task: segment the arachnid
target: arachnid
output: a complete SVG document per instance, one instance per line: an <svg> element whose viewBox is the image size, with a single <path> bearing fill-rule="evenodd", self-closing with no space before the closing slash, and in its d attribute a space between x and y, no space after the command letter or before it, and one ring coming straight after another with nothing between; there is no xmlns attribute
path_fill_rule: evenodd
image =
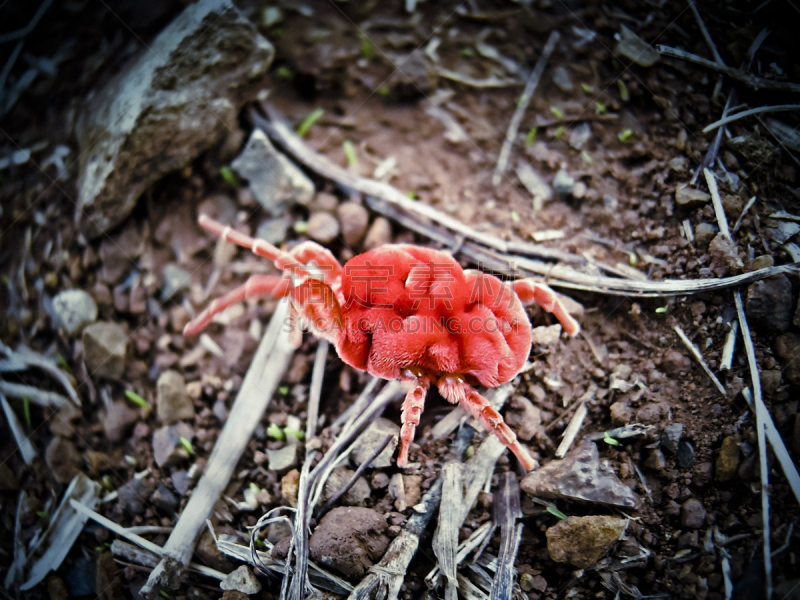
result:
<svg viewBox="0 0 800 600"><path fill-rule="evenodd" d="M290 322L295 341L299 344L302 325L333 344L342 361L380 378L406 380L413 384L402 405L402 424L397 465L407 466L409 445L413 440L429 387L436 384L441 395L451 403L459 403L507 446L528 471L537 465L496 410L475 389L476 384L493 388L514 378L527 360L532 346L531 326L523 306L535 302L554 315L571 336L581 329L549 287L527 279L506 282L477 270L464 270L448 253L414 245L385 245L354 257L342 266L330 251L312 242L303 242L287 253L259 239L254 239L201 214L198 224L207 231L273 261L284 275L253 275L241 286L213 302L185 327L184 334L190 336L200 332L210 323L214 315L244 299L257 297L290 298Z"/></svg>

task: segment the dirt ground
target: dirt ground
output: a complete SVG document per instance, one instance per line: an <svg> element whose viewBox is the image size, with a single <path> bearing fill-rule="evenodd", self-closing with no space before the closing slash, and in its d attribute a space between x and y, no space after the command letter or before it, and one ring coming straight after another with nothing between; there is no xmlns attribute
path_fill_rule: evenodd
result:
<svg viewBox="0 0 800 600"><path fill-rule="evenodd" d="M409 15L398 3L310 1L283 5L280 22L265 26L259 2L236 3L276 47L276 58L263 84L274 106L295 126L318 107L325 111L305 136L309 146L342 166L349 164L345 141L352 143L358 163L350 169L367 178L390 156L396 159L389 183L410 196L478 230L504 240L534 241L543 232L563 232L543 245L658 280L723 277L792 260L781 223L796 223L798 211L797 148L773 137L761 116L730 124L713 170L733 175L719 185L731 227L754 194L757 199L740 220L733 257L708 248L717 219L708 198L681 203L678 188L692 179L715 136L701 129L719 118L734 84L740 105L751 107L793 103L792 93L752 89L724 77L716 95L717 73L673 58L644 67L614 52L622 24L645 40L711 56L690 9L681 3L510 2L422 3ZM71 124L88 93L113 73L181 9L181 3L122 3L113 13L102 3L51 7L25 48L44 57L68 41L74 46L53 77L33 85L0 122L0 159L33 146L33 159L0 170L0 311L0 340L10 348L22 343L57 360L77 386L83 409L66 420L48 409L9 399L40 458L26 466L4 420L0 450L3 465L0 564L11 563L19 489L29 494L20 521L29 535L45 524L74 473L83 471L109 491L119 490L146 468L152 474L133 500L100 503L98 511L125 527L173 525L192 492L186 473L207 459L257 346L252 321L266 322L276 303L250 303L207 331L223 354L196 353L197 342L180 333L192 310L203 308L202 289L212 274L214 241L194 224L201 207L233 211L253 233L267 217L244 188L236 189L219 172L241 151L252 127L243 111L240 132L156 184L119 227L88 243L75 223L77 156ZM516 563L523 595L533 599L631 597L726 598L722 558L727 558L736 598L757 598L763 593L762 515L755 419L741 392L752 385L741 337L730 371L720 371L723 346L736 314L732 290L652 300L560 289L583 306L581 336L533 346L530 369L521 374L514 394L535 401L547 432L529 444L536 459L548 465L580 397L589 409L578 438L635 421L650 426L645 435L597 445L601 456L643 502L608 559L584 570L552 560L544 532L559 520L523 494L524 529ZM767 308L747 304L765 401L796 465L800 459L797 348L790 343L800 327L796 272L774 291L740 290L748 298L763 292ZM296 416L304 424L316 340L307 334L225 493L238 501L250 483L267 492L255 512L226 503L211 519L222 532L245 532L263 512L286 503L284 473L262 466L265 451L285 446L266 432ZM789 3L715 3L698 7L727 65L745 64L747 48L764 26L772 29L751 70L763 76L800 81L791 50L800 14ZM136 597L149 570L107 562L111 532L90 522L56 573L23 597ZM68 288L89 291L99 307L99 320L124 325L129 342L121 376L101 379L88 374L80 335L62 336L51 320L53 297ZM497 158L522 85L480 89L444 77L444 69L477 79L513 75L477 49L484 42L518 66L532 69L551 30L563 34L523 118L508 169L499 186L491 185ZM156 414L124 397L131 390L155 407L159 375L170 368L182 374L195 411L189 422L193 453L160 468L154 460L153 437L161 424ZM797 500L770 450L770 515L774 584L791 584L798 574ZM431 391L409 458L420 465L419 491L425 493L438 476L448 445L431 440L431 428L452 407ZM321 410L326 428L358 397L369 377L343 364L331 349L326 365ZM323 198L287 211L286 246L307 238L312 217L349 199L335 184L309 172ZM359 504L387 515L394 527L414 512L397 509L387 483L398 468L368 470L369 493ZM550 186L562 170L574 181L538 207L515 173L520 162L530 164ZM401 598L425 597L424 577L435 563L428 531L406 577ZM260 263L242 249L214 287L213 298L240 284ZM165 300L163 266L175 262L191 274L191 284ZM215 582L192 575L174 598L220 598ZM675 324L685 331L726 388L723 396L675 333ZM491 498L482 495L459 534L462 541L491 517ZM64 178L37 166L62 143L71 149ZM611 508L559 501L556 507L568 516L621 514ZM437 245L393 222L380 240ZM338 237L326 244L343 262L365 248L365 238L350 246ZM454 142L430 106L448 111L466 135ZM4 373L3 379L54 389L47 377ZM723 477L720 458L725 438L734 438L733 468ZM15 28L29 21L29 8L3 6ZM263 599L279 597L280 581L261 578ZM683 426L680 443L670 448L662 434L675 423ZM420 58L437 37L438 73ZM201 557L217 569L234 564L209 550ZM553 317L535 309L528 312L536 326L556 323ZM498 461L497 474L518 468L506 454ZM400 404L391 406L383 416L399 424ZM774 115L796 128L797 111ZM100 571L116 584L99 590ZM495 554L501 537L498 530L487 549ZM782 222L769 216L781 211L795 216ZM167 532L149 536L160 546ZM402 76L392 63L405 59Z"/></svg>

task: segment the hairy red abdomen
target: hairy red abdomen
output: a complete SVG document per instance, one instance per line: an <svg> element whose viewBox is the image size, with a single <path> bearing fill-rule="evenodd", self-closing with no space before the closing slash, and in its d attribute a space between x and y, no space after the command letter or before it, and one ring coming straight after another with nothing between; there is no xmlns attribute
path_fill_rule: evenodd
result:
<svg viewBox="0 0 800 600"><path fill-rule="evenodd" d="M462 375L466 380L493 387L512 379L528 358L531 346L531 327L521 302L512 290L495 277L478 271L465 271L448 253L410 245L386 245L355 257L344 265L340 291L345 334L339 338L336 349L343 360L354 367L386 379L404 379L403 370L415 367L434 373Z"/></svg>

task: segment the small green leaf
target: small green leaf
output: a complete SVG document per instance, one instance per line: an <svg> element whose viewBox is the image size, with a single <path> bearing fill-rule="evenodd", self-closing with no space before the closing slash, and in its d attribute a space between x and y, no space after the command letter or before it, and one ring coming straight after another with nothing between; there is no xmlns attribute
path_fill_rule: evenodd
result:
<svg viewBox="0 0 800 600"><path fill-rule="evenodd" d="M313 111L301 122L296 131L297 135L302 138L308 131L315 122L324 114L324 110L322 108L318 108Z"/></svg>
<svg viewBox="0 0 800 600"><path fill-rule="evenodd" d="M470 58L474 56L474 53L472 49L468 47L465 47L460 50L461 55Z"/></svg>
<svg viewBox="0 0 800 600"><path fill-rule="evenodd" d="M295 222L293 227L296 233L303 234L307 233L308 229L308 225L307 221L300 220Z"/></svg>
<svg viewBox="0 0 800 600"><path fill-rule="evenodd" d="M71 373L71 370L65 358L60 354L59 353L56 357L56 361L58 366L63 370L68 373Z"/></svg>
<svg viewBox="0 0 800 600"><path fill-rule="evenodd" d="M261 491L259 487L255 482L251 482L249 485L249 487L253 492L257 494Z"/></svg>
<svg viewBox="0 0 800 600"><path fill-rule="evenodd" d="M287 386L283 385L285 386L280 386L278 390L281 395L286 395L288 394L290 389L289 386Z"/></svg>
<svg viewBox="0 0 800 600"><path fill-rule="evenodd" d="M474 446L470 445L466 450L465 454L467 459L472 458L472 455L473 457L475 453L475 449Z"/></svg>
<svg viewBox="0 0 800 600"><path fill-rule="evenodd" d="M265 544L261 538L256 537L255 539L255 543L257 547L262 548L266 547L265 546Z"/></svg>
<svg viewBox="0 0 800 600"><path fill-rule="evenodd" d="M528 95L523 93L519 97L517 101L517 107L521 106L529 100L529 96Z"/></svg>
<svg viewBox="0 0 800 600"><path fill-rule="evenodd" d="M534 143L537 133L537 127L532 127L534 128L529 129L526 136L526 147L530 146Z"/></svg>
<svg viewBox="0 0 800 600"><path fill-rule="evenodd" d="M343 148L349 167L355 168L359 165L354 145L350 140L344 140L343 144Z"/></svg>
<svg viewBox="0 0 800 600"><path fill-rule="evenodd" d="M609 435L608 431L604 432L604 442L609 445L614 446L619 446L621 445L619 441Z"/></svg>
<svg viewBox="0 0 800 600"><path fill-rule="evenodd" d="M367 60L371 60L373 57L373 50L371 42L365 34L361 33L360 32L359 36L361 40L361 56Z"/></svg>
<svg viewBox="0 0 800 600"><path fill-rule="evenodd" d="M274 423L270 423L267 429L267 435L271 438L277 441L281 441L285 439L284 433L279 426Z"/></svg>
<svg viewBox="0 0 800 600"><path fill-rule="evenodd" d="M633 130L629 129L627 129L623 131L618 135L620 142L625 143L633 134Z"/></svg>
<svg viewBox="0 0 800 600"><path fill-rule="evenodd" d="M22 401L23 399L23 413L26 426L29 431L32 427L31 415L30 406L30 400L28 396L23 396Z"/></svg>
<svg viewBox="0 0 800 600"><path fill-rule="evenodd" d="M629 255L629 262L630 266L635 266L638 262L638 258L635 252L630 252Z"/></svg>
<svg viewBox="0 0 800 600"><path fill-rule="evenodd" d="M596 112L601 115L606 113L607 109L607 107L602 103L596 100L595 104Z"/></svg>
<svg viewBox="0 0 800 600"><path fill-rule="evenodd" d="M556 129L555 133L554 135L555 139L560 139L563 135L566 129L567 128L563 125L559 125Z"/></svg>
<svg viewBox="0 0 800 600"><path fill-rule="evenodd" d="M666 306L656 308L655 311L658 314L666 314L668 310L668 306L664 305Z"/></svg>
<svg viewBox="0 0 800 600"><path fill-rule="evenodd" d="M581 157L585 164L587 165L591 165L593 161L591 156L587 151L583 150L581 153Z"/></svg>
<svg viewBox="0 0 800 600"><path fill-rule="evenodd" d="M219 170L220 175L227 184L233 189L238 191L242 186L233 172L230 167L226 166L222 166Z"/></svg>
<svg viewBox="0 0 800 600"><path fill-rule="evenodd" d="M183 447L190 455L195 453L194 452L191 442L187 437L181 436L179 439L179 441Z"/></svg>
<svg viewBox="0 0 800 600"><path fill-rule="evenodd" d="M107 551L108 549L103 545L99 545L95 547L96 553L97 551L100 555L101 554Z"/></svg>
<svg viewBox="0 0 800 600"><path fill-rule="evenodd" d="M299 440L303 440L304 438L304 432L294 429L286 427L282 430L286 435L290 435L293 436Z"/></svg>
<svg viewBox="0 0 800 600"><path fill-rule="evenodd" d="M49 513L45 511L36 511L36 515L42 520L48 520L50 517Z"/></svg>
<svg viewBox="0 0 800 600"><path fill-rule="evenodd" d="M512 221L517 222L517 223L520 222L520 217L518 213L512 209L511 214Z"/></svg>
<svg viewBox="0 0 800 600"><path fill-rule="evenodd" d="M415 192L411 191L410 191L406 193L407 197L413 200L417 200L420 198L419 197Z"/></svg>
<svg viewBox="0 0 800 600"><path fill-rule="evenodd" d="M173 596L164 590L160 590L160 595L167 600L173 600Z"/></svg>
<svg viewBox="0 0 800 600"><path fill-rule="evenodd" d="M619 78L617 81L618 90L622 101L626 102L630 99L630 95L627 87L625 83Z"/></svg>
<svg viewBox="0 0 800 600"><path fill-rule="evenodd" d="M136 458L130 455L126 455L125 454L124 459L127 464L131 466L135 466L139 463L138 462Z"/></svg>
<svg viewBox="0 0 800 600"><path fill-rule="evenodd" d="M137 393L132 390L125 390L125 394L126 398L141 408L146 409L150 409L151 405L141 396Z"/></svg>
<svg viewBox="0 0 800 600"><path fill-rule="evenodd" d="M295 76L293 71L288 67L284 65L277 68L277 73L279 77L288 81L292 81Z"/></svg>
<svg viewBox="0 0 800 600"><path fill-rule="evenodd" d="M554 506L548 505L546 508L547 512L558 518L562 520L567 518L566 515Z"/></svg>
<svg viewBox="0 0 800 600"><path fill-rule="evenodd" d="M550 112L558 119L562 119L564 115L563 111L558 107L556 106L550 106Z"/></svg>
<svg viewBox="0 0 800 600"><path fill-rule="evenodd" d="M594 93L594 87L589 84L585 82L581 82L581 86L585 93L590 94Z"/></svg>
<svg viewBox="0 0 800 600"><path fill-rule="evenodd" d="M114 487L109 478L108 475L103 475L101 482L103 488L110 492L114 491Z"/></svg>
<svg viewBox="0 0 800 600"><path fill-rule="evenodd" d="M388 86L382 85L378 87L377 92L380 96L387 97L390 93L390 89Z"/></svg>

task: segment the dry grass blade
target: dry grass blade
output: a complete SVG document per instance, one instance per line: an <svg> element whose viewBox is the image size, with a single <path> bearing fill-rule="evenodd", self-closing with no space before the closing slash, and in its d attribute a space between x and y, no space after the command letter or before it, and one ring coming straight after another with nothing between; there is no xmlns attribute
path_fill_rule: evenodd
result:
<svg viewBox="0 0 800 600"><path fill-rule="evenodd" d="M499 526L501 531L501 538L498 556L498 564L491 590L491 600L499 600L511 597L515 572L514 565L522 533L522 523L517 524L517 520L523 516L520 504L520 491L516 475L512 472L507 472L502 475L499 488L494 495L493 511L495 525Z"/></svg>
<svg viewBox="0 0 800 600"><path fill-rule="evenodd" d="M433 551L439 562L441 572L446 579L445 600L457 600L457 569L458 532L462 522L461 517L463 510L463 485L462 481L463 473L463 466L459 463L451 462L443 466L442 473L442 499L439 512L438 525L433 538Z"/></svg>
<svg viewBox="0 0 800 600"><path fill-rule="evenodd" d="M10 397L23 399L27 397L32 402L43 407L59 408L69 401L66 397L54 392L43 390L29 385L13 383L2 380L0 380L0 393Z"/></svg>
<svg viewBox="0 0 800 600"><path fill-rule="evenodd" d="M76 406L80 406L80 400L68 376L58 366L56 362L38 353L26 346L21 345L14 351L0 342L0 353L8 357L0 360L0 372L22 371L32 367L40 369L58 382L64 388L69 398Z"/></svg>
<svg viewBox="0 0 800 600"><path fill-rule="evenodd" d="M17 448L24 461L27 465L31 465L36 456L36 452L29 438L24 432L24 430L16 414L11 407L4 395L0 392L0 401L10 429L15 440Z"/></svg>
<svg viewBox="0 0 800 600"><path fill-rule="evenodd" d="M704 359L699 349L688 337L680 326L677 324L673 327L680 339L689 350L723 396L726 396L726 391L723 385L712 371Z"/></svg>
<svg viewBox="0 0 800 600"><path fill-rule="evenodd" d="M502 181L502 177L506 170L513 145L516 139L522 119L532 97L535 92L548 61L560 37L558 31L552 31L550 36L527 82L508 127L491 183L496 187Z"/></svg>
<svg viewBox="0 0 800 600"><path fill-rule="evenodd" d="M285 317L288 313L286 300L282 300L278 305L242 383L242 385L212 452L204 473L164 547L164 557L151 574L141 593L148 598L159 598L160 588L176 589L180 582L181 573L191 558L198 535L215 504L227 485L238 461L289 364L294 351L289 339L289 333L283 326Z"/></svg>
<svg viewBox="0 0 800 600"><path fill-rule="evenodd" d="M563 439L556 451L555 456L558 458L563 458L569 450L574 440L577 435L584 420L588 413L585 402L581 402L563 434Z"/></svg>
<svg viewBox="0 0 800 600"><path fill-rule="evenodd" d="M714 130L746 117L767 112L800 111L800 104L785 104L781 105L764 106L742 111L734 114L725 116L721 119L708 125L703 129L703 133L707 133Z"/></svg>

